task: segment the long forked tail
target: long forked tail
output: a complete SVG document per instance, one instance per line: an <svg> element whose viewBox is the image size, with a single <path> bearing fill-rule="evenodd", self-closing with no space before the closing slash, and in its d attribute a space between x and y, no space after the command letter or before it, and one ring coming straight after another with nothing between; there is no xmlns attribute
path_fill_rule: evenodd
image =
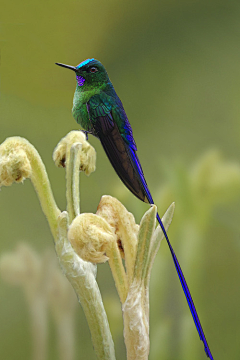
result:
<svg viewBox="0 0 240 360"><path fill-rule="evenodd" d="M214 360L209 347L205 336L198 316L195 306L193 301L186 281L176 256L170 242L165 229L163 225L160 217L158 213L157 215L157 219L160 225L167 242L177 271L179 278L180 281L191 312L194 321L201 341L203 341L205 349L206 355L212 360Z"/></svg>

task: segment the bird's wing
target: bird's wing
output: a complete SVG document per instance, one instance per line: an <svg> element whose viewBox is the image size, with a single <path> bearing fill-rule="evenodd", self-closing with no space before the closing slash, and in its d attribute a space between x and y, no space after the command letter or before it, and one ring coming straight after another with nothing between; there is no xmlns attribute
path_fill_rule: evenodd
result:
<svg viewBox="0 0 240 360"><path fill-rule="evenodd" d="M151 196L147 186L139 160L136 153L137 148L132 133L132 129L122 106L116 103L112 104L112 98L104 93L103 94L93 95L87 104L87 108L94 132L100 140L105 151L113 167L122 181L135 196L145 202L150 202L148 194Z"/></svg>

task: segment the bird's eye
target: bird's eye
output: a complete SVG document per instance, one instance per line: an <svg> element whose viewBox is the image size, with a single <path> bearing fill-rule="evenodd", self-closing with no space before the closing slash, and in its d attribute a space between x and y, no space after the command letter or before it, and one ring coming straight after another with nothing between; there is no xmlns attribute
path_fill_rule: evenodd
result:
<svg viewBox="0 0 240 360"><path fill-rule="evenodd" d="M97 67L96 67L93 66L89 68L89 71L92 73L94 73L98 71Z"/></svg>

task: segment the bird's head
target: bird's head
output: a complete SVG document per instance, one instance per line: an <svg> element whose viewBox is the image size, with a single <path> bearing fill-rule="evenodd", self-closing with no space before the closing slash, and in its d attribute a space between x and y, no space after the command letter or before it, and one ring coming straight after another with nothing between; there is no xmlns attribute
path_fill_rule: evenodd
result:
<svg viewBox="0 0 240 360"><path fill-rule="evenodd" d="M55 64L72 70L76 73L77 86L80 87L86 88L91 87L95 87L100 86L110 81L107 73L104 67L101 63L101 62L93 58L92 59L88 59L82 62L78 65L76 67L67 65L61 63L57 63Z"/></svg>

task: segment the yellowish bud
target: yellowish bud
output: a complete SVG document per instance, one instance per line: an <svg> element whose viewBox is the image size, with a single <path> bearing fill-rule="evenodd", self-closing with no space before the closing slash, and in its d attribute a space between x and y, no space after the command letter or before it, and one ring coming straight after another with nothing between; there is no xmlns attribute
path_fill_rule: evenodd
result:
<svg viewBox="0 0 240 360"><path fill-rule="evenodd" d="M126 246L127 241L129 246L134 248L134 252L137 242L137 236L139 228L139 225L135 223L135 219L132 213L128 212L127 210L120 201L113 197L106 195L102 197L97 209L97 214L107 221L111 226L113 231L117 236L117 241L119 249L123 258L124 258L124 246ZM131 244L129 243L128 239L131 239Z"/></svg>
<svg viewBox="0 0 240 360"><path fill-rule="evenodd" d="M99 263L106 262L108 259L107 253L110 246L111 247L112 242L116 242L116 236L113 232L109 224L102 218L94 214L89 213L85 213L78 216L74 219L69 228L68 235L68 239L75 251L83 260L92 262L93 263Z"/></svg>
<svg viewBox="0 0 240 360"><path fill-rule="evenodd" d="M82 149L80 153L80 169L78 170L84 171L86 175L90 175L90 173L94 172L96 167L96 152L94 148L86 140L86 135L81 131L71 131L63 138L61 140L56 147L53 154L53 159L56 166L61 167L65 167L66 160L69 156L71 146L76 143L82 143Z"/></svg>
<svg viewBox="0 0 240 360"><path fill-rule="evenodd" d="M10 186L14 182L23 182L25 178L30 178L32 174L32 170L30 162L24 149L24 146L29 143L27 140L16 137L8 138L0 145L0 186Z"/></svg>

